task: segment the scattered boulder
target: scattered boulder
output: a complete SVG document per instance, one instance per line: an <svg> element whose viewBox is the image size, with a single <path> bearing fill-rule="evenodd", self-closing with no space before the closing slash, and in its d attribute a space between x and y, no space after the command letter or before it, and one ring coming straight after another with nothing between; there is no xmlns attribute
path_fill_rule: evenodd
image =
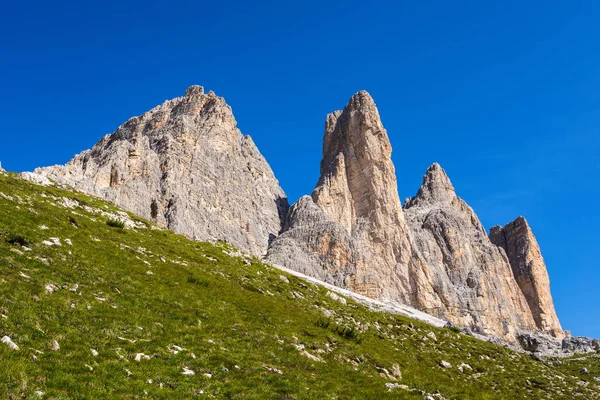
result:
<svg viewBox="0 0 600 400"><path fill-rule="evenodd" d="M195 375L195 372L192 370L186 367L183 367L182 373L183 375L187 375L192 376L190 375Z"/></svg>
<svg viewBox="0 0 600 400"><path fill-rule="evenodd" d="M596 351L600 349L600 340L582 336L566 336L562 342L562 351L569 353L588 353Z"/></svg>
<svg viewBox="0 0 600 400"><path fill-rule="evenodd" d="M468 371L472 371L472 367L468 364L466 363L462 363L457 367L460 372L464 372L468 370Z"/></svg>
<svg viewBox="0 0 600 400"><path fill-rule="evenodd" d="M346 299L340 296L333 292L329 291L327 292L327 296L334 300L339 302L345 305L347 303Z"/></svg>
<svg viewBox="0 0 600 400"><path fill-rule="evenodd" d="M556 355L561 347L561 341L552 336L536 332L520 332L517 336L518 342L523 349L528 352L535 353L540 356L547 356Z"/></svg>
<svg viewBox="0 0 600 400"><path fill-rule="evenodd" d="M134 358L135 361L148 360L151 358L150 356L146 355L143 353L137 353Z"/></svg>
<svg viewBox="0 0 600 400"><path fill-rule="evenodd" d="M445 368L451 368L452 366L452 364L444 360L442 360L439 364L440 367Z"/></svg>
<svg viewBox="0 0 600 400"><path fill-rule="evenodd" d="M11 338L7 336L3 336L1 340L1 342L5 344L10 348L15 351L19 350L19 346L11 340Z"/></svg>
<svg viewBox="0 0 600 400"><path fill-rule="evenodd" d="M51 283L45 285L45 292L47 295L51 294L60 288L57 286Z"/></svg>
<svg viewBox="0 0 600 400"><path fill-rule="evenodd" d="M402 384L395 383L391 382L387 382L386 384L385 382L385 387L390 390L399 389L405 390L409 390L409 386Z"/></svg>

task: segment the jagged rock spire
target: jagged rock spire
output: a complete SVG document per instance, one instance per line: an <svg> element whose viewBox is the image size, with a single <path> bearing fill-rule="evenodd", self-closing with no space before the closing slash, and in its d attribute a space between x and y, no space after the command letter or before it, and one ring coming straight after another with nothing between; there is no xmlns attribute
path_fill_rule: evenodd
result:
<svg viewBox="0 0 600 400"><path fill-rule="evenodd" d="M433 163L427 170L423 178L421 187L420 187L416 196L406 200L405 208L425 203L430 204L451 201L456 197L455 189L445 171L438 163Z"/></svg>
<svg viewBox="0 0 600 400"><path fill-rule="evenodd" d="M497 247L491 243L481 223L471 207L457 196L448 176L439 164L435 163L427 169L421 186L416 196L406 202L404 212L415 246L415 253L425 260L425 274L429 279L417 295L418 307L439 317L447 319L458 325L470 326L474 329L514 339L517 332L524 330L535 330L535 323L527 303L514 278L508 261Z"/></svg>
<svg viewBox="0 0 600 400"><path fill-rule="evenodd" d="M557 317L550 292L550 284L546 266L537 241L525 217L520 216L512 222L503 227L497 226L491 228L489 236L492 242L506 251L515 278L529 305L538 329L557 337L563 337L564 333Z"/></svg>
<svg viewBox="0 0 600 400"><path fill-rule="evenodd" d="M309 224L293 215L286 232L274 241L269 256L271 261L287 265L293 259L293 265L289 267L335 282L343 281L346 287L368 296L394 298L408 301L409 288L408 273L412 252L408 231L401 209L394 167L391 158L391 145L374 101L366 91L360 91L353 95L342 111L336 111L326 116L321 167L321 176L312 194L315 207L307 205L306 198L294 206L294 210L310 210L311 215L319 215L320 225ZM348 274L342 279L332 280L331 275L345 270ZM316 266L311 266L308 260L318 260Z"/></svg>
<svg viewBox="0 0 600 400"><path fill-rule="evenodd" d="M314 201L324 209L335 220L351 231L360 218L370 218L376 213L386 218L372 218L378 222L404 225L398 193L394 166L391 159L391 145L386 131L383 126L376 106L371 96L365 91L359 91L351 97L343 111L337 111L328 115L326 120L321 167L321 176L312 194Z"/></svg>

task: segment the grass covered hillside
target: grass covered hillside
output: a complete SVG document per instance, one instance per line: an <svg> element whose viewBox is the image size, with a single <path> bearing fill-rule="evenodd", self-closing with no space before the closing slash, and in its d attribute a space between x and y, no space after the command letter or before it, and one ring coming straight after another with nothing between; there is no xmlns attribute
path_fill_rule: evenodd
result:
<svg viewBox="0 0 600 400"><path fill-rule="evenodd" d="M53 187L36 186L10 174L0 173L0 338L0 398L5 399L145 399L425 399L600 399L600 360L596 354L558 361L542 362L443 328L439 329L396 315L374 312L349 300L345 303L321 287L286 274L255 259L240 255L228 246L194 242L125 213L94 198Z"/></svg>

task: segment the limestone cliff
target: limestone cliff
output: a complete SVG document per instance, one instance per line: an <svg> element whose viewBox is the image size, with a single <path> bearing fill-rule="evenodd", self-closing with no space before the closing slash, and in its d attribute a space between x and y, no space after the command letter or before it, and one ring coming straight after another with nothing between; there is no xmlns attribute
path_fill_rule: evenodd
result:
<svg viewBox="0 0 600 400"><path fill-rule="evenodd" d="M303 198L293 206L283 234L274 241L267 256L268 260L345 287L362 294L377 298L385 297L410 302L409 266L412 256L411 246L407 227L402 214L394 168L391 158L391 146L373 99L367 92L362 91L355 94L343 110L331 113L326 118L320 178L311 196Z"/></svg>
<svg viewBox="0 0 600 400"><path fill-rule="evenodd" d="M82 152L65 165L37 169L31 177L44 180L48 178L111 201L128 210L197 240L224 240L249 253L266 256L267 260L376 299L399 301L478 332L498 335L514 341L520 331L538 331L560 337L562 333L551 299L547 272L536 240L524 219L519 219L503 228L493 228L489 238L473 210L457 195L449 178L437 163L427 170L417 195L407 200L403 209L400 203L390 141L373 99L365 90L355 94L342 111L332 112L326 119L319 179L311 195L303 197L288 210L287 200L271 169L250 138L241 134L229 106L212 92L205 94L202 87L194 86L186 91L185 96L170 100L138 117L132 118L89 150Z"/></svg>
<svg viewBox="0 0 600 400"><path fill-rule="evenodd" d="M563 337L564 334L555 311L550 291L550 284L546 266L536 239L525 218L519 216L517 219L503 227L497 226L492 228L489 235L492 242L506 251L515 278L529 305L538 329L555 337Z"/></svg>
<svg viewBox="0 0 600 400"><path fill-rule="evenodd" d="M472 209L456 195L453 185L443 169L438 164L434 164L427 169L422 185L414 198L407 199L404 209L406 218L415 244L415 251L422 256L433 279L430 293L435 293L442 304L441 308L427 302L419 304L420 308L434 315L442 316L458 325L471 327L475 330L507 337L514 337L519 330L532 330L536 328L530 309L514 278L507 258L503 252L489 240L485 230Z"/></svg>
<svg viewBox="0 0 600 400"><path fill-rule="evenodd" d="M366 91L355 93L343 111L332 112L326 118L320 178L311 196L302 197L290 210L282 234L272 242L267 255L267 260L374 298L395 300L407 303L429 313L482 333L499 335L514 341L519 331L533 331L538 329L530 304L517 281L505 252L490 241L481 223L471 208L457 196L453 186L443 169L437 164L432 165L424 176L422 185L414 198L408 199L403 210L400 204L394 167L391 158L391 146L374 101ZM549 289L547 282L540 281L540 285Z"/></svg>
<svg viewBox="0 0 600 400"><path fill-rule="evenodd" d="M249 136L242 136L230 108L223 99L212 92L205 94L201 86L192 86L186 91L185 96L169 100L140 116L129 119L112 134L106 136L91 149L75 156L67 165L36 169L36 173L85 192L99 196L143 217L155 221L191 238L201 240L223 239L243 250L261 256L266 250L270 239L278 235L287 209L287 200L270 167Z"/></svg>

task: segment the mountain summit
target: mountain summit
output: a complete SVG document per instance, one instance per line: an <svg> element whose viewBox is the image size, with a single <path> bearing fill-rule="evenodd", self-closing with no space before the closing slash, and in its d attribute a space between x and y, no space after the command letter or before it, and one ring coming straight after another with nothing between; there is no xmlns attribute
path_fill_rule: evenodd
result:
<svg viewBox="0 0 600 400"><path fill-rule="evenodd" d="M326 116L319 178L310 196L304 196L289 209L285 195L268 164L249 137L241 135L231 109L222 98L193 85L180 97L166 102L140 116L132 118L88 150L76 156L66 165L37 169L37 174L102 198L196 240L224 240L245 251L260 256L265 254L268 261L372 298L401 302L475 332L496 335L513 342L521 332L539 332L561 339L564 335L553 306L547 272L537 242L525 220L519 219L503 228L493 228L489 237L474 211L458 196L446 172L437 162L427 169L418 193L401 207L390 141L373 98L365 91L354 93L345 107Z"/></svg>
<svg viewBox="0 0 600 400"><path fill-rule="evenodd" d="M293 205L282 234L274 240L269 249L267 260L378 299L404 302L438 317L480 333L491 334L513 341L521 331L541 331L559 337L563 335L554 310L549 304L549 282L541 271L524 284L524 267L511 265L522 261L506 255L505 251L491 241L473 210L458 196L445 170L436 162L428 168L416 196L407 200L403 210L400 204L390 142L372 97L364 90L352 96L343 111L336 111L326 116L320 179L310 197L305 197ZM542 313L549 322L545 324L536 322ZM537 263L536 270L545 271L545 267ZM533 254L536 242L531 240Z"/></svg>
<svg viewBox="0 0 600 400"><path fill-rule="evenodd" d="M279 233L283 218L287 212L287 200L270 167L249 136L243 136L239 130L231 109L222 97L218 97L211 91L206 94L202 86L190 86L184 96L167 101L140 116L129 119L113 133L104 137L91 149L78 154L66 165L36 169L36 173L110 201L128 210L196 240L224 240L247 252L260 256L266 251L269 241Z"/></svg>

